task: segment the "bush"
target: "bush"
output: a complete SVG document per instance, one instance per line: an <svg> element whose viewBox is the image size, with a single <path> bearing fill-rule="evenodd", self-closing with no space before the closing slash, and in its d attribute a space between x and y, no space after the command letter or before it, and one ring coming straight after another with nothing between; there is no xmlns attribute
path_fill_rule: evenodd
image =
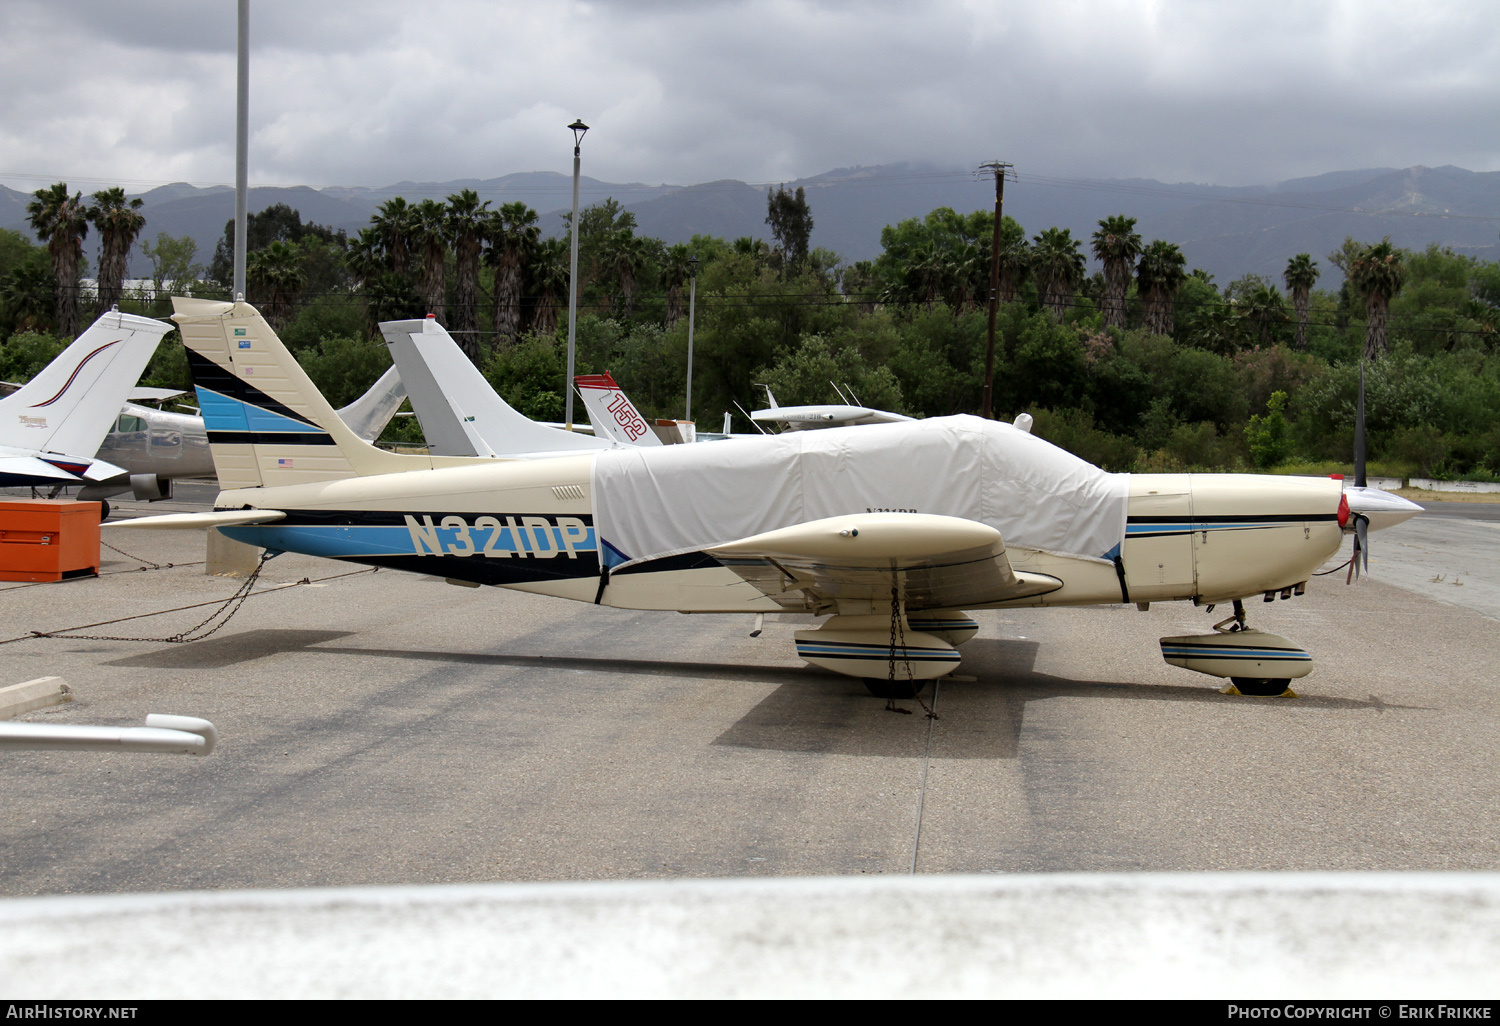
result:
<svg viewBox="0 0 1500 1026"><path fill-rule="evenodd" d="M1293 446L1288 423L1284 415L1288 397L1285 392L1278 391L1273 393L1267 405L1266 416L1253 416L1245 430L1245 436L1253 463L1263 469L1279 465L1293 456Z"/></svg>
<svg viewBox="0 0 1500 1026"><path fill-rule="evenodd" d="M1066 409L1054 412L1046 409L1033 410L1034 423L1032 433L1105 470L1113 472L1129 472L1137 462L1139 451L1133 441L1097 429L1090 413L1076 409Z"/></svg>

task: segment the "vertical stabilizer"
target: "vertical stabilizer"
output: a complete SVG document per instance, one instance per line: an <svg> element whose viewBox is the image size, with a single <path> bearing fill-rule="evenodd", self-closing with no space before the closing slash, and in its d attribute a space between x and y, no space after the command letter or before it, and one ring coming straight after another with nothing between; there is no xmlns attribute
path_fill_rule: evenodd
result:
<svg viewBox="0 0 1500 1026"><path fill-rule="evenodd" d="M348 405L336 411L339 417L358 435L366 441L374 441L382 432L406 399L407 393L397 368L393 365L385 371L366 393Z"/></svg>
<svg viewBox="0 0 1500 1026"><path fill-rule="evenodd" d="M627 445L656 446L662 444L646 420L623 393L608 372L601 374L576 376L574 380L593 428L595 437Z"/></svg>
<svg viewBox="0 0 1500 1026"><path fill-rule="evenodd" d="M608 448L610 442L537 424L504 401L434 317L382 323L380 327L407 389L431 451L444 454L496 457L552 455Z"/></svg>
<svg viewBox="0 0 1500 1026"><path fill-rule="evenodd" d="M91 457L96 453L149 362L162 336L173 329L169 323L113 311L104 314L26 385L0 401L0 444L79 457Z"/></svg>
<svg viewBox="0 0 1500 1026"><path fill-rule="evenodd" d="M250 304L174 298L175 317L182 334L220 485L225 490L286 485L431 468L461 461L388 453L364 441L339 417L257 310Z"/></svg>

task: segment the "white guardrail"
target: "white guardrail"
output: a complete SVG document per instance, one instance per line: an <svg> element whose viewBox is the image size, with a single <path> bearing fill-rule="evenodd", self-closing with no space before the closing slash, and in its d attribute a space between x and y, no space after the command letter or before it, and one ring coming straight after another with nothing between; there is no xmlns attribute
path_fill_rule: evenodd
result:
<svg viewBox="0 0 1500 1026"><path fill-rule="evenodd" d="M0 901L0 992L21 999L141 998L854 997L988 997L1306 999L1492 998L1500 989L1500 873L1232 873L790 878L370 888L47 897Z"/></svg>

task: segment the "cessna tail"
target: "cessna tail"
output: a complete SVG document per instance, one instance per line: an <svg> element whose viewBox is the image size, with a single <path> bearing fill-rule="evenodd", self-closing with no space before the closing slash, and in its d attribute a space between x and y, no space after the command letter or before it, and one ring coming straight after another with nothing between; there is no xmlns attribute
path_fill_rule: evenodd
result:
<svg viewBox="0 0 1500 1026"><path fill-rule="evenodd" d="M1246 475L1129 475L1108 473L1012 425L966 416L728 440L715 444L612 448L528 461L396 456L374 450L340 423L257 312L247 305L176 300L221 481L229 480L214 513L136 519L129 528L217 526L231 538L262 546L624 608L731 613L797 612L829 617L818 629L797 632L797 651L810 663L864 679L872 691L892 695L957 668L960 647L978 627L965 611L1008 607L1161 602L1233 603L1236 615L1217 626L1236 641L1204 654L1193 638L1174 638L1169 656L1210 674L1246 667L1234 680L1241 691L1282 693L1294 667L1310 667L1284 639L1247 630L1242 599L1296 595L1359 521L1337 480Z"/></svg>
<svg viewBox="0 0 1500 1026"><path fill-rule="evenodd" d="M113 311L103 315L28 383L0 401L0 484L72 484L101 481L126 474L126 470L94 457L126 399L142 375L162 336L172 329L169 323Z"/></svg>
<svg viewBox="0 0 1500 1026"><path fill-rule="evenodd" d="M610 442L541 425L521 414L496 394L493 388L433 316L427 318L381 323L380 328L406 386L431 452L441 455L501 458L530 458L582 453L609 447Z"/></svg>

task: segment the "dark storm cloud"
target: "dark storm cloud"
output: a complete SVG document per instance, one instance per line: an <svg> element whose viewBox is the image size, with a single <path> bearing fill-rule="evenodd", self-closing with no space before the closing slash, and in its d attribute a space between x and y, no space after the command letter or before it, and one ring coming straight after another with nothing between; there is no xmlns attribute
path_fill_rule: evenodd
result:
<svg viewBox="0 0 1500 1026"><path fill-rule="evenodd" d="M847 165L910 160L960 166L999 156L1029 170L1057 174L1249 183L1359 166L1455 163L1477 171L1500 168L1500 149L1487 125L1500 77L1495 8L1485 3L1405 5L1372 1L1321 4L1096 2L883 4L835 2L680 3L325 3L252 0L252 181L369 185L569 168L567 123L579 115L595 127L585 144L586 173L605 179L684 183L725 178L775 182ZM140 181L232 179L234 5L143 0L134 4L10 0L0 12L0 172Z"/></svg>

